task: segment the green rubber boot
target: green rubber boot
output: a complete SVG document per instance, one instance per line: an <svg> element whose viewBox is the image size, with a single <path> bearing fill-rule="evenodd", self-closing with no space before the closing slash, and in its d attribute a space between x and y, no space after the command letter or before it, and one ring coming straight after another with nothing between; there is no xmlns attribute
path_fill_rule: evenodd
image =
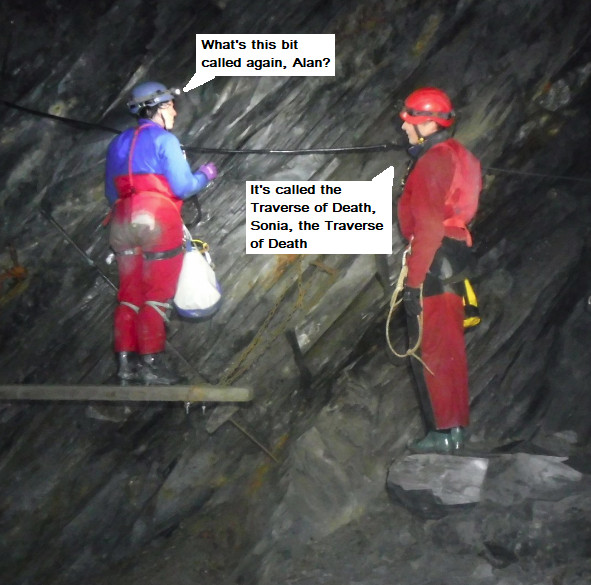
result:
<svg viewBox="0 0 591 585"><path fill-rule="evenodd" d="M408 448L415 453L429 453L452 454L458 451L462 448L464 439L463 429L459 426L451 429L435 431L429 431L423 439L409 443Z"/></svg>
<svg viewBox="0 0 591 585"><path fill-rule="evenodd" d="M458 451L462 449L464 445L464 429L461 427L454 427L449 430L450 434L450 438L452 446L454 452Z"/></svg>

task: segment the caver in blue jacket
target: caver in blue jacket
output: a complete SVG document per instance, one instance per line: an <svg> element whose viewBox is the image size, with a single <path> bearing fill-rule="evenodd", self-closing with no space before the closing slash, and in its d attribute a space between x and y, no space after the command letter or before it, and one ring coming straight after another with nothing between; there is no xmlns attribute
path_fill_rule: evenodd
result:
<svg viewBox="0 0 591 585"><path fill-rule="evenodd" d="M163 356L166 340L165 325L166 313L176 289L183 258L183 223L180 212L183 200L203 189L217 174L216 166L209 162L193 174L186 160L178 139L167 130L172 127L176 114L171 94L160 84L149 82L135 88L140 95L132 105L141 113L146 110L151 118L140 117L137 127L128 129L113 139L109 146L106 161L105 194L112 208L110 243L116 254L119 273L118 305L114 317L114 346L119 358L119 377L123 380L135 380L139 376L144 383L170 384L179 378L167 369L159 356ZM130 364L130 355L140 355L139 375Z"/></svg>
<svg viewBox="0 0 591 585"><path fill-rule="evenodd" d="M151 120L140 119L138 127L128 129L111 141L107 154L106 167L105 194L112 207L116 200L130 195L132 184L137 191L143 189L158 192L178 202L179 210L183 200L197 193L207 185L208 179L202 171L192 172L186 160L179 141L175 136ZM130 167L130 154L133 145L133 154Z"/></svg>

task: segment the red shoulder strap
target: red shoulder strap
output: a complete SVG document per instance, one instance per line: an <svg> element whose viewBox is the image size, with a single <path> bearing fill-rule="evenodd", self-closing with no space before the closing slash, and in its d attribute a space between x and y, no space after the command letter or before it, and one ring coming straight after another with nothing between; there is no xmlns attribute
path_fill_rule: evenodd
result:
<svg viewBox="0 0 591 585"><path fill-rule="evenodd" d="M145 126L138 126L135 131L131 142L130 149L128 157L128 178L129 182L130 190L132 194L136 192L133 184L132 161L133 153L135 149L137 140L140 132Z"/></svg>

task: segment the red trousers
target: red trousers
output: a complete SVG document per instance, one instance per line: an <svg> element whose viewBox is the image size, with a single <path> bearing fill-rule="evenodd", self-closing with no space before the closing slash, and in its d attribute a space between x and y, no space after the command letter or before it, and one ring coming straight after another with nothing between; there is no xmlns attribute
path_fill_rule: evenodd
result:
<svg viewBox="0 0 591 585"><path fill-rule="evenodd" d="M469 423L468 371L463 327L464 311L461 296L449 292L423 298L423 333L420 353L420 357L432 372L428 371L418 360L411 358L413 368L427 424L437 429L446 429L460 426L465 428ZM413 344L413 328L416 335L416 317L409 317L409 333Z"/></svg>
<svg viewBox="0 0 591 585"><path fill-rule="evenodd" d="M116 254L119 274L118 304L114 317L114 347L116 352L131 351L143 354L164 352L166 336L164 315L168 304L174 296L183 260L183 223L178 208L170 198L156 193L139 193L127 198L118 200L115 205L111 224L110 243Z"/></svg>

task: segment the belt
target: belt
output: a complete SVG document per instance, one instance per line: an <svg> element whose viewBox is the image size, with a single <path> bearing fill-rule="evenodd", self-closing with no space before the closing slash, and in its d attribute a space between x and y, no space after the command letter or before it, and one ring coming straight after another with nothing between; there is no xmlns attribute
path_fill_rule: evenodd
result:
<svg viewBox="0 0 591 585"><path fill-rule="evenodd" d="M155 260L167 259L172 258L183 252L184 248L186 247L182 244L176 248L170 250L155 252L142 252L141 248L137 247L116 252L116 256L125 256L142 254L145 259L150 261Z"/></svg>
<svg viewBox="0 0 591 585"><path fill-rule="evenodd" d="M170 250L157 252L143 252L143 255L146 260L156 260L167 259L172 258L182 253L186 245L182 244L176 248Z"/></svg>

